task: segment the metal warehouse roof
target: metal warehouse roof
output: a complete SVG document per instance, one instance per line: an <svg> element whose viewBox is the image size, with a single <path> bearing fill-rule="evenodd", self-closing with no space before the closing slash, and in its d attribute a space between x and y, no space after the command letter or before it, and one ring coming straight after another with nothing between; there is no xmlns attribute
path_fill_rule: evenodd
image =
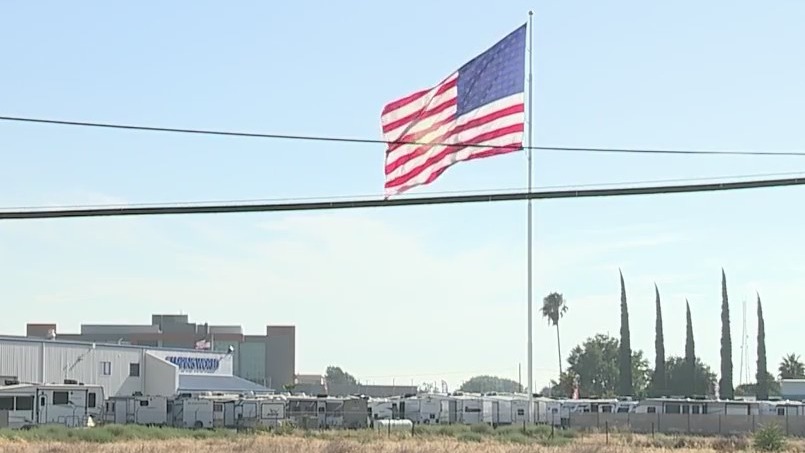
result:
<svg viewBox="0 0 805 453"><path fill-rule="evenodd" d="M234 393L255 392L270 392L271 390L265 387L242 378L235 376L209 375L179 375L179 392L230 392Z"/></svg>

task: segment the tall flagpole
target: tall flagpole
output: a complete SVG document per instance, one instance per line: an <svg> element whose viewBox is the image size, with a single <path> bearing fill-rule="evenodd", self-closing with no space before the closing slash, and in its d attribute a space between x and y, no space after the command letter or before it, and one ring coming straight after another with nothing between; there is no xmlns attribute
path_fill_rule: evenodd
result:
<svg viewBox="0 0 805 453"><path fill-rule="evenodd" d="M533 309L532 305L533 293L532 227L532 202L530 198L527 203L527 288L528 310L528 376L529 408L529 422L534 423L534 412L533 344L532 340L533 330ZM527 152L528 176L527 189L530 194L532 190L532 157L533 107L533 28L533 11L529 11L529 19L528 54L529 62L528 85L528 143Z"/></svg>

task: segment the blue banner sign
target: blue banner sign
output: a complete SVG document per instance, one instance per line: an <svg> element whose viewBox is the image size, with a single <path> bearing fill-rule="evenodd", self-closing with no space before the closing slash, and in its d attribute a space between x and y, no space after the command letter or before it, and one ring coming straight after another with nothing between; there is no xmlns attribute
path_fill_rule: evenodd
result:
<svg viewBox="0 0 805 453"><path fill-rule="evenodd" d="M216 358L199 357L169 356L164 359L177 366L181 371L188 372L212 373L218 370L220 364L220 360Z"/></svg>

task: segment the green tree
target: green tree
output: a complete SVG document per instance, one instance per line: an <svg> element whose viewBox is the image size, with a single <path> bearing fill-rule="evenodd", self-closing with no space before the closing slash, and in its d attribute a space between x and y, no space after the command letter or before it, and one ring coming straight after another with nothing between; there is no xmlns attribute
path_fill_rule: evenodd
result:
<svg viewBox="0 0 805 453"><path fill-rule="evenodd" d="M572 392L573 380L578 376L579 392L581 397L609 397L618 395L619 376L620 372L617 362L620 354L619 339L602 334L597 334L572 349L567 360L569 367L560 379L559 390L569 396ZM645 396L651 372L642 351L633 351L631 361L630 373L634 378L635 397Z"/></svg>
<svg viewBox="0 0 805 453"><path fill-rule="evenodd" d="M561 293L553 292L543 299L543 304L541 310L542 316L548 320L549 324L555 325L556 331L557 344L559 367L559 374L562 375L562 359L559 326L559 321L564 315L568 311L568 307Z"/></svg>
<svg viewBox="0 0 805 453"><path fill-rule="evenodd" d="M695 382L696 366L697 361L695 353L695 342L693 332L691 311L690 310L689 302L686 299L686 338L685 349L683 381L685 384L684 391L680 394L690 396L696 394Z"/></svg>
<svg viewBox="0 0 805 453"><path fill-rule="evenodd" d="M722 295L721 318L721 364L719 386L719 395L721 399L734 399L733 379L732 344L731 340L730 317L726 277L724 270L722 268Z"/></svg>
<svg viewBox="0 0 805 453"><path fill-rule="evenodd" d="M710 395L716 383L716 374L705 364L699 358L695 359L693 377L692 382L690 376L690 366L687 359L681 357L673 356L668 358L666 365L668 391L669 395L690 397Z"/></svg>
<svg viewBox="0 0 805 453"><path fill-rule="evenodd" d="M340 367L334 366L328 366L326 370L325 377L326 381L328 385L347 386L353 386L357 387L358 385L357 379L355 377L344 371Z"/></svg>
<svg viewBox="0 0 805 453"><path fill-rule="evenodd" d="M494 376L482 375L473 377L462 384L459 389L460 391L474 393L497 392L522 392L521 386L516 382L512 380Z"/></svg>
<svg viewBox="0 0 805 453"><path fill-rule="evenodd" d="M805 365L800 361L800 357L797 355L792 353L783 357L778 369L780 378L783 379L801 379L805 378Z"/></svg>
<svg viewBox="0 0 805 453"><path fill-rule="evenodd" d="M656 303L655 338L655 366L652 378L650 395L657 397L667 395L665 356L663 326L661 303L659 291L657 285L655 284Z"/></svg>
<svg viewBox="0 0 805 453"><path fill-rule="evenodd" d="M749 383L747 384L743 384L736 387L735 392L736 396L752 396L757 397L757 383ZM781 396L781 389L780 382L776 380L770 373L767 373L767 381L769 384L769 396Z"/></svg>
<svg viewBox="0 0 805 453"><path fill-rule="evenodd" d="M769 396L769 384L770 382L768 378L769 374L767 370L767 362L765 342L765 324L762 309L761 299L758 293L757 300L757 314L758 320L757 343L757 369L756 374L757 388L756 395L758 400L766 400Z"/></svg>
<svg viewBox="0 0 805 453"><path fill-rule="evenodd" d="M629 320L625 286L622 273L619 269L621 289L621 302L620 306L621 312L620 342L619 346L618 365L619 370L618 391L619 396L634 396L634 384L632 372L632 356L630 338Z"/></svg>

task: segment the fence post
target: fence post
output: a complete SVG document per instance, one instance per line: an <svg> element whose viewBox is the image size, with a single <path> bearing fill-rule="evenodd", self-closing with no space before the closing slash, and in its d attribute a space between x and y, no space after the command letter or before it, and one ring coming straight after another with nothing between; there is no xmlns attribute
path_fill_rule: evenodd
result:
<svg viewBox="0 0 805 453"><path fill-rule="evenodd" d="M608 421L609 420L605 421L605 425L606 441L606 445L609 445L609 426Z"/></svg>
<svg viewBox="0 0 805 453"><path fill-rule="evenodd" d="M651 435L653 439L655 436L655 422L652 422L651 425Z"/></svg>
<svg viewBox="0 0 805 453"><path fill-rule="evenodd" d="M789 430L789 409L791 408L786 407L786 412L785 416L786 424L786 436L788 436L790 435Z"/></svg>
<svg viewBox="0 0 805 453"><path fill-rule="evenodd" d="M722 433L722 417L720 413L718 416L718 434L721 435Z"/></svg>
<svg viewBox="0 0 805 453"><path fill-rule="evenodd" d="M415 425L416 427L415 423L412 423L412 427L411 432L412 437L415 437Z"/></svg>

